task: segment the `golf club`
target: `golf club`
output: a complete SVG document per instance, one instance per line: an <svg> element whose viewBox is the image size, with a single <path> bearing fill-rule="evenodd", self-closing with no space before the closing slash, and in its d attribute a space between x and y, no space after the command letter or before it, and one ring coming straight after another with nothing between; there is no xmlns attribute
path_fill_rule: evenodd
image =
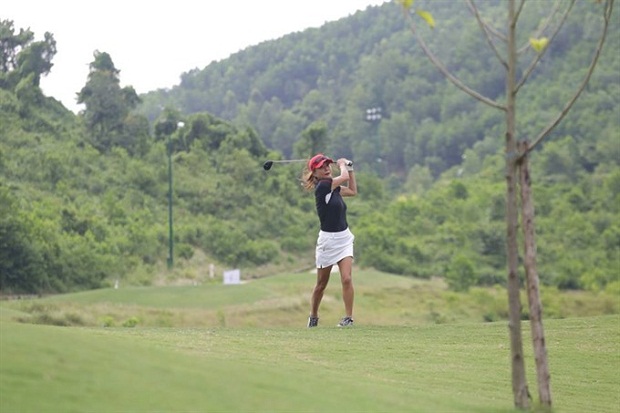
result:
<svg viewBox="0 0 620 413"><path fill-rule="evenodd" d="M263 170L267 171L271 169L274 163L290 163L305 162L308 160L302 159L294 159L290 160L270 160L266 161L263 165ZM348 166L352 166L353 162L349 160Z"/></svg>
<svg viewBox="0 0 620 413"><path fill-rule="evenodd" d="M290 160L270 160L266 161L263 165L263 169L267 171L271 169L274 163L290 163L305 162L308 160L302 159L294 159Z"/></svg>

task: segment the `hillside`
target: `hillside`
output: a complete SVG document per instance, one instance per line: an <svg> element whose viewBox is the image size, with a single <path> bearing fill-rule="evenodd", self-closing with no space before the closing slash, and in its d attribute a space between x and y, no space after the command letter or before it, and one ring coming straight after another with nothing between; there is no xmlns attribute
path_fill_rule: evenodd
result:
<svg viewBox="0 0 620 413"><path fill-rule="evenodd" d="M462 163L463 155L472 149L480 160L503 149L504 122L501 112L487 108L450 84L426 58L407 25L397 4L387 2L344 19L245 49L222 61L213 62L205 68L184 73L180 84L144 95L140 111L153 120L160 114L162 105L175 108L184 113L208 112L239 125L249 125L255 129L267 147L283 153L285 157L297 156L294 147L305 129L314 122L326 122L328 126L327 152L355 159L357 165L390 180L395 185L414 185L415 178L408 175L414 167L427 168L434 178ZM600 8L578 1L549 50L521 91L517 129L522 137L533 135L561 109L585 74L601 23ZM491 99L503 101L505 71L488 46L464 1L416 1L415 8L432 11L437 23L436 31L420 27L431 48L448 68L467 85ZM560 141L567 137L585 159L592 150L607 160L616 162L618 153L614 139L618 124L617 96L620 74L620 32L613 28L609 33L598 65L585 94L571 111L571 119L560 123L551 140ZM519 36L519 71L525 72L532 58L526 42L542 16L549 12L548 5L534 2L523 8ZM479 5L482 16L494 22L499 31L506 32L499 17L505 15L505 2L486 1ZM379 107L383 116L377 121L367 121L366 110ZM596 166L583 159L578 164L590 171Z"/></svg>
<svg viewBox="0 0 620 413"><path fill-rule="evenodd" d="M3 293L46 293L93 289L113 285L116 280L132 286L188 282L204 279L212 262L218 274L226 268L241 268L248 279L268 275L279 270L298 271L310 269L317 226L312 197L299 188L300 166L279 166L268 172L260 168L266 159L308 155L308 136L314 131L324 140L314 149L355 159L361 195L349 203L350 224L356 235L356 262L361 266L418 278L445 277L456 289L505 283L503 155L503 121L501 114L485 109L446 82L422 55L394 4L387 3L324 26L251 47L199 71L186 73L180 85L138 97L132 88L120 88L112 56L97 53L80 99L87 101L87 111L77 117L40 91L37 77L54 68L48 65L25 65L19 58L0 77L0 289ZM620 260L620 148L618 144L620 83L619 32L611 29L599 63L585 93L543 147L532 156L541 283L555 288L618 292ZM520 99L519 132L528 137L559 110L584 72L584 59L591 54L600 20L589 2L581 2ZM477 33L478 27L448 2L438 2L433 12L440 26L429 42L465 80L499 100L504 90ZM172 166L173 258L169 256L169 160ZM364 122L365 109L381 106L381 122ZM485 13L494 15L503 2L485 2ZM17 52L36 51L42 45L25 43ZM534 16L541 11L534 7L523 11ZM166 269L167 259L174 258L171 270Z"/></svg>

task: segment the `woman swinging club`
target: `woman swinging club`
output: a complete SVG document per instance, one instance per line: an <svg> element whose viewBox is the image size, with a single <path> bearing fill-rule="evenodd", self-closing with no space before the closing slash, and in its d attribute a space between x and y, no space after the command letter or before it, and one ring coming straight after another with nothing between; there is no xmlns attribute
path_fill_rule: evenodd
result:
<svg viewBox="0 0 620 413"><path fill-rule="evenodd" d="M302 185L309 191L314 189L316 207L320 223L320 230L317 241L316 250L317 281L312 294L311 303L311 309L308 321L308 327L316 327L319 321L318 310L330 277L333 265L338 264L341 279L343 299L346 313L339 323L339 327L353 326L353 313L354 291L352 279L353 246L354 236L349 229L346 217L346 205L342 197L357 195L357 188L352 163L343 157L335 162L341 173L336 177L332 177L332 168L333 160L321 154L317 154L309 160L307 167L302 176Z"/></svg>

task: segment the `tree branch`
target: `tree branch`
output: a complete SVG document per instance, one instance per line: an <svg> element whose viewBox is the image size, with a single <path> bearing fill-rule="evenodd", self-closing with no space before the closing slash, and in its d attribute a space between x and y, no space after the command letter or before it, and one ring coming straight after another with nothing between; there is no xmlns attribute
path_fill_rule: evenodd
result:
<svg viewBox="0 0 620 413"><path fill-rule="evenodd" d="M554 8L543 25L541 25L537 31L532 37L538 38L546 31L550 24L553 20L554 16L558 13L559 7L561 3L561 0L556 0ZM524 53L530 46L529 41L526 41L525 44L518 49L517 53L520 54Z"/></svg>
<svg viewBox="0 0 620 413"><path fill-rule="evenodd" d="M402 8L402 11L405 17L408 21L412 32L426 55L436 68L457 87L474 98L490 106L506 112L506 107L493 100L478 93L464 84L447 70L443 64L430 50L422 37L418 33L415 27L415 23L407 8Z"/></svg>
<svg viewBox="0 0 620 413"><path fill-rule="evenodd" d="M516 11L514 20L515 22L518 21L521 11L522 11L525 4L526 0L521 0L521 1L518 7L518 10Z"/></svg>
<svg viewBox="0 0 620 413"><path fill-rule="evenodd" d="M482 20L477 8L473 2L473 0L466 0L468 6L470 10L475 17L478 23L486 38L487 42L493 51L500 62L507 70L508 66L507 62L503 59L501 55L497 49L493 40L489 34L492 34L498 37L502 40L506 41L506 37L504 35L497 31Z"/></svg>
<svg viewBox="0 0 620 413"><path fill-rule="evenodd" d="M605 5L605 10L603 14L604 24L601 36L587 73L584 79L574 95L567 103L561 112L534 140L527 150L518 156L518 160L520 160L535 148L560 122L572 107L575 102L587 85L593 72L601 53L603 45L605 41L610 19L612 12L614 0L606 0Z"/></svg>
<svg viewBox="0 0 620 413"><path fill-rule="evenodd" d="M506 35L493 27L482 21L486 30L503 41L507 41ZM477 16L479 15L477 7L474 5L473 0L466 0L471 12L476 16L477 20L482 20Z"/></svg>
<svg viewBox="0 0 620 413"><path fill-rule="evenodd" d="M542 58L549 48L547 46L544 50L537 54L529 66L525 71L521 79L518 83L515 89L515 93L518 93L519 90L527 80L531 73L538 63ZM577 0L572 0L555 30L551 35L550 39L548 44L551 44L553 40L557 35L561 28L565 22L576 1Z"/></svg>

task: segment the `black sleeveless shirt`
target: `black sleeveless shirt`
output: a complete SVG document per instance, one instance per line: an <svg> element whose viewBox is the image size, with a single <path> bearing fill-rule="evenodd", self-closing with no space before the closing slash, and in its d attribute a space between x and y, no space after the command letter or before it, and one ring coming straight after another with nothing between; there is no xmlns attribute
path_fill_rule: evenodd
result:
<svg viewBox="0 0 620 413"><path fill-rule="evenodd" d="M320 230L327 232L340 232L346 230L348 226L346 218L346 213L347 207L340 193L340 186L331 191L332 179L323 179L318 182L315 189L315 199L316 207L320 223Z"/></svg>

